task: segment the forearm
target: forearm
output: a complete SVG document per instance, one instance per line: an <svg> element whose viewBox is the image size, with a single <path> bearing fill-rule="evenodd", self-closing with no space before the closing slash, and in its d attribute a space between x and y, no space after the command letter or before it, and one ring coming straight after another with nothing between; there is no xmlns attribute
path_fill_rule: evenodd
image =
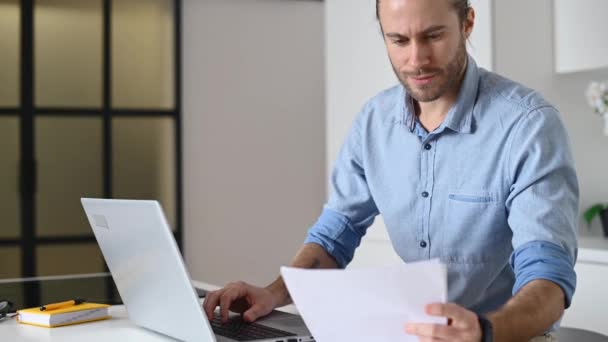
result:
<svg viewBox="0 0 608 342"><path fill-rule="evenodd" d="M527 284L500 309L487 315L487 317L492 323L494 335L494 341L498 342L507 341L519 341L526 342L536 336L542 335L548 328L560 318L564 310L564 305L565 301L564 294L561 288L553 282L546 280L534 280Z"/></svg>
<svg viewBox="0 0 608 342"><path fill-rule="evenodd" d="M317 244L313 243L303 245L294 258L290 266L299 268L318 269L326 269L337 268L338 266L334 259L324 248ZM275 281L266 287L268 289L275 295L278 300L278 306L283 306L291 303L292 301L283 279L279 276Z"/></svg>

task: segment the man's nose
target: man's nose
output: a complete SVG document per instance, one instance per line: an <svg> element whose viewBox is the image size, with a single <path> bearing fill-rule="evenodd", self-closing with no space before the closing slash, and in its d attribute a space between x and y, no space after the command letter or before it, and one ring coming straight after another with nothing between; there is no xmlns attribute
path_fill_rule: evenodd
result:
<svg viewBox="0 0 608 342"><path fill-rule="evenodd" d="M427 65L430 63L430 59L429 48L427 44L419 42L412 42L411 47L410 64L413 69L418 69Z"/></svg>

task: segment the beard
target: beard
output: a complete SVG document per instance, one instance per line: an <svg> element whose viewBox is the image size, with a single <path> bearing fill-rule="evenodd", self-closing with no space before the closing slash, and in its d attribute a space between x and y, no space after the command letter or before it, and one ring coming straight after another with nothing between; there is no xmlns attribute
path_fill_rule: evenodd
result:
<svg viewBox="0 0 608 342"><path fill-rule="evenodd" d="M431 102L437 100L449 90L455 86L467 61L467 55L465 41L463 37L454 58L449 62L447 66L443 68L420 68L419 70L407 72L398 72L391 60L392 68L400 82L407 90L408 94L414 99L419 102ZM435 75L429 84L421 85L415 85L408 82L410 77L420 76L418 75Z"/></svg>

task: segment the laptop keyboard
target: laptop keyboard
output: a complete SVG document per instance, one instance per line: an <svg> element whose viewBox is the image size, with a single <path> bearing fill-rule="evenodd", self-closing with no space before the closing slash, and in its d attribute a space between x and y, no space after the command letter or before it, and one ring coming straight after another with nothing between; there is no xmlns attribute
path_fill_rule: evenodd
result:
<svg viewBox="0 0 608 342"><path fill-rule="evenodd" d="M215 318L210 323L214 332L218 335L230 338L239 341L247 341L285 337L292 336L296 336L295 334L255 323L251 323L244 321L241 317L237 316L232 317L225 323L222 322L220 316L216 314Z"/></svg>

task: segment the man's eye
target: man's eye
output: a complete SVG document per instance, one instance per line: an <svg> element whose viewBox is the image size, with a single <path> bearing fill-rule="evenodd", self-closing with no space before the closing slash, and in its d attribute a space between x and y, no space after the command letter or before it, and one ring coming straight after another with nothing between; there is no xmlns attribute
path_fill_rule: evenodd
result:
<svg viewBox="0 0 608 342"><path fill-rule="evenodd" d="M442 36L442 34L441 33L437 33L435 34L431 34L427 36L429 39L434 40L440 39Z"/></svg>
<svg viewBox="0 0 608 342"><path fill-rule="evenodd" d="M399 46L407 44L407 40L403 40L399 39L400 40L395 40L392 42L396 45L401 45Z"/></svg>

